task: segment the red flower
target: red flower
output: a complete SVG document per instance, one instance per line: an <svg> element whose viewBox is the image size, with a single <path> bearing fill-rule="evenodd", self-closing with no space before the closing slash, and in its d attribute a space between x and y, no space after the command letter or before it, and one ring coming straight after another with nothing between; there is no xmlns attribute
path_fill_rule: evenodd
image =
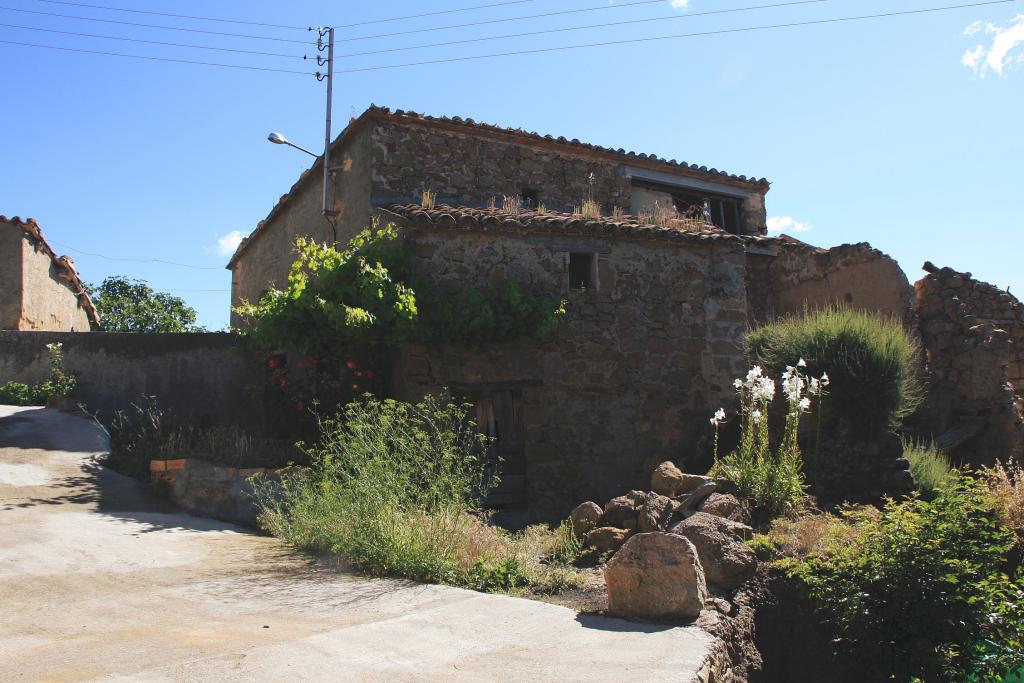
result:
<svg viewBox="0 0 1024 683"><path fill-rule="evenodd" d="M363 376L363 372L361 371L357 371L353 374L358 377L362 377Z"/></svg>
<svg viewBox="0 0 1024 683"><path fill-rule="evenodd" d="M357 364L352 360L348 360L345 364L348 369L353 370L357 368Z"/></svg>
<svg viewBox="0 0 1024 683"><path fill-rule="evenodd" d="M268 367L273 368L279 367L281 364L280 360L276 359L277 358L272 358L267 361L267 363Z"/></svg>
<svg viewBox="0 0 1024 683"><path fill-rule="evenodd" d="M279 386L283 388L287 386L288 382L286 377L281 377L279 380Z"/></svg>

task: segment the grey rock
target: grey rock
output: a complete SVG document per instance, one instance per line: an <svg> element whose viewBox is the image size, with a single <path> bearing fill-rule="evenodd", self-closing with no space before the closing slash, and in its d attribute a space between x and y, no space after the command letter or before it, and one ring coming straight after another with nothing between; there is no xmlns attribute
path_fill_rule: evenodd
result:
<svg viewBox="0 0 1024 683"><path fill-rule="evenodd" d="M604 571L604 577L608 592L608 613L628 618L663 620L691 619L699 615L708 597L706 581L694 544L682 536L666 533L646 533L633 536L608 563Z"/></svg>

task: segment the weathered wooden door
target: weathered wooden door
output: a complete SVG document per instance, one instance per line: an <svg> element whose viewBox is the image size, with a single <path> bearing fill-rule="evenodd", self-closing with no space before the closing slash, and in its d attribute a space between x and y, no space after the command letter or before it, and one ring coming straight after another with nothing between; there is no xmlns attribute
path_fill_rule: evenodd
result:
<svg viewBox="0 0 1024 683"><path fill-rule="evenodd" d="M493 462L497 463L500 478L500 482L487 501L488 507L501 508L526 504L526 484L525 447L521 390L484 390L476 401L476 417L479 430L495 439L491 454Z"/></svg>

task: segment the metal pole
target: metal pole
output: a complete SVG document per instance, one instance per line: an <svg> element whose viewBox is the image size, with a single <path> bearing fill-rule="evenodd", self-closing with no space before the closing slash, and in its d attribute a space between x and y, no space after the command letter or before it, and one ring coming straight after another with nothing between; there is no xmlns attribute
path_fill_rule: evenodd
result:
<svg viewBox="0 0 1024 683"><path fill-rule="evenodd" d="M325 142L323 158L323 215L329 219L337 214L331 210L328 191L329 185L331 134L332 103L333 83L334 49L335 32L334 28L328 28L328 61Z"/></svg>

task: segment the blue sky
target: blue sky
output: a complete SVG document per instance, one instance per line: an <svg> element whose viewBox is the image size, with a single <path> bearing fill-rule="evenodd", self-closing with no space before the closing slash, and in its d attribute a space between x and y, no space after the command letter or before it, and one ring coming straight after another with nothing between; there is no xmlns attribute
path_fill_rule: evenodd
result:
<svg viewBox="0 0 1024 683"><path fill-rule="evenodd" d="M966 271L1020 295L1024 292L1024 218L1024 0L943 12L340 74L335 89L335 131L371 103L441 115L455 115L649 153L772 180L768 214L785 231L822 246L865 241L897 258L913 282L924 259ZM314 149L322 145L324 89L310 76L145 61L0 43L4 105L0 112L0 214L36 217L58 252L71 254L87 282L122 273L184 297L212 330L228 322L230 274L224 268L232 233L248 234L309 163L308 156L264 141L272 129ZM832 0L714 15L700 13L769 4L774 0L617 0L521 0L504 6L436 16L339 28L339 55L481 38L479 42L338 59L339 70L511 51L827 19L959 4L965 0ZM314 53L310 46L0 10L0 23L48 29L41 31L0 26L0 41L298 70L311 68L295 56ZM496 2L492 0L337 2L79 0L87 4L287 25L347 24ZM43 0L8 0L5 6L38 12L299 40L310 38L304 31L104 10ZM75 36L57 31L280 53L293 57L270 57ZM598 6L592 11L401 35L369 36ZM655 21L504 39L495 36L649 18ZM188 268L143 260L158 259L196 266Z"/></svg>

